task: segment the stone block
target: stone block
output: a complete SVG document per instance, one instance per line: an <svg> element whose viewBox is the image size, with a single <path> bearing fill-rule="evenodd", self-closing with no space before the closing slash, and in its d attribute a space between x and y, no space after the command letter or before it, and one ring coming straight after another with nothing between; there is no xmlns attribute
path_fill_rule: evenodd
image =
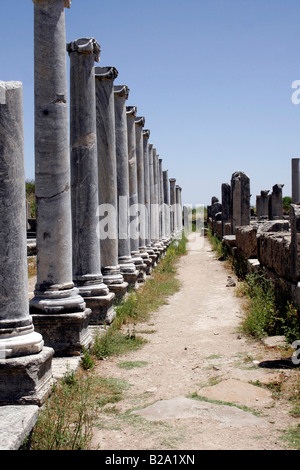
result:
<svg viewBox="0 0 300 470"><path fill-rule="evenodd" d="M258 254L257 243L257 228L251 225L236 227L236 244L237 248L241 251L246 258L257 258Z"/></svg>

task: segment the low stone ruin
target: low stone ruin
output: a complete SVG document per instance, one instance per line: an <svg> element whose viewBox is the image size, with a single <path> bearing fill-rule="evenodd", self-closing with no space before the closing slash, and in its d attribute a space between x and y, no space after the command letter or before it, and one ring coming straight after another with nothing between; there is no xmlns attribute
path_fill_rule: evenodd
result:
<svg viewBox="0 0 300 470"><path fill-rule="evenodd" d="M225 183L221 186L222 198L222 204L213 196L208 212L208 223L211 229L228 248L234 257L240 256L245 262L246 269L250 272L260 269L268 276L277 281L277 285L289 293L295 304L300 310L300 254L298 246L300 238L300 204L291 204L289 216L283 216L282 194L283 184L275 184L270 195L268 190L262 190L260 195L256 196L256 215L251 215L250 200L250 179L242 172L234 172L231 179L231 184ZM299 180L294 178L294 185Z"/></svg>

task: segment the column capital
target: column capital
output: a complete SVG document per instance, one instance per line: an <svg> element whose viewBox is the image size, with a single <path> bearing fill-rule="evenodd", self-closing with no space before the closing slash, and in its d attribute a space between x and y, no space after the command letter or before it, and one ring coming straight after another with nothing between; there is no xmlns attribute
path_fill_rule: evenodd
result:
<svg viewBox="0 0 300 470"><path fill-rule="evenodd" d="M170 178L169 181L173 183L177 182L176 181L176 178Z"/></svg>
<svg viewBox="0 0 300 470"><path fill-rule="evenodd" d="M150 130L148 129L144 129L143 132L143 137L149 139L150 137Z"/></svg>
<svg viewBox="0 0 300 470"><path fill-rule="evenodd" d="M125 97L126 101L128 99L130 90L128 86L124 85L118 85L114 86L114 95L120 97Z"/></svg>
<svg viewBox="0 0 300 470"><path fill-rule="evenodd" d="M135 106L127 106L126 109L126 113L127 115L131 115L135 117L137 112L137 107Z"/></svg>
<svg viewBox="0 0 300 470"><path fill-rule="evenodd" d="M66 51L70 54L75 52L87 55L94 55L94 59L96 62L100 62L100 58L101 48L98 42L93 38L79 38L67 44Z"/></svg>
<svg viewBox="0 0 300 470"><path fill-rule="evenodd" d="M142 127L145 125L145 117L136 117L135 122L136 125Z"/></svg>
<svg viewBox="0 0 300 470"><path fill-rule="evenodd" d="M45 4L55 1L53 0L33 0L33 3L40 4ZM62 0L64 4L65 9L66 8L70 8L72 1L73 0Z"/></svg>
<svg viewBox="0 0 300 470"><path fill-rule="evenodd" d="M113 80L117 78L118 74L118 72L116 68L112 66L107 66L109 67L95 67L95 77L96 79L100 79Z"/></svg>

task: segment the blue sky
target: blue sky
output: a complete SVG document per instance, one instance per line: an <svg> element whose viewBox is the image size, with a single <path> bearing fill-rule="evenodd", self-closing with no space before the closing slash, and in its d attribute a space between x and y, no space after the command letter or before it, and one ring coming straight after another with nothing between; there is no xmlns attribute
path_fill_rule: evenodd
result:
<svg viewBox="0 0 300 470"><path fill-rule="evenodd" d="M117 68L119 75L114 84L127 84L130 89L128 104L138 106L138 115L144 116L151 133L150 139L163 161L163 166L182 188L183 202L187 204L208 204L212 196L220 197L221 183L230 181L233 171L246 171L251 181L252 204L262 189L271 189L275 183L284 183L283 196L291 196L291 158L300 157L300 105L292 104L292 83L300 78L300 0L139 0L73 0L70 10L66 9L66 30L67 42L80 37L94 37L101 45L101 66L111 65ZM26 179L34 179L33 62L33 2L29 0L0 0L1 29L0 68L0 80L18 80L23 82Z"/></svg>

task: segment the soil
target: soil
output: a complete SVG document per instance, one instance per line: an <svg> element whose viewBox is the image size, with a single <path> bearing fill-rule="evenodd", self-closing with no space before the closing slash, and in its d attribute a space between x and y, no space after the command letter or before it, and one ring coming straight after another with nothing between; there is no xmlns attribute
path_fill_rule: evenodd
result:
<svg viewBox="0 0 300 470"><path fill-rule="evenodd" d="M290 416L291 405L289 398L294 391L299 369L289 367L291 362L283 362L284 347L271 342L269 346L244 336L239 330L244 308L243 299L237 295L238 281L224 262L217 259L208 240L196 234L190 237L187 255L180 258L177 275L182 287L159 310L151 315L151 320L146 323L136 325L136 332L149 341L140 349L119 357L113 357L101 362L96 371L102 376L124 381L128 386L119 402L107 405L103 408L93 435L92 449L115 450L273 450L287 449L287 444L282 438L289 426L298 424L299 420ZM136 366L129 370L119 367L125 361L131 361ZM280 388L280 399L275 392Z"/></svg>

